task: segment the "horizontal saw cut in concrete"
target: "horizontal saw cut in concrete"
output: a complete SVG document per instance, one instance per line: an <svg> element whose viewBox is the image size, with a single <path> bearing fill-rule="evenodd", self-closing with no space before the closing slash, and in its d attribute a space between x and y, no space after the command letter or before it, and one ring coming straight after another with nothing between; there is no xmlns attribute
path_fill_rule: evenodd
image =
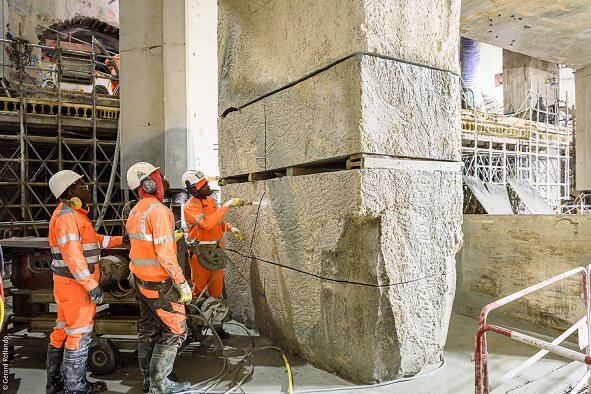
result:
<svg viewBox="0 0 591 394"><path fill-rule="evenodd" d="M226 251L233 262L226 267L226 286L234 317L257 328L316 365L357 382L367 383L392 379L430 369L440 363L455 289L455 256L461 245L461 171L390 169L365 169L297 176L223 186L224 198L240 197L260 203L230 211L225 218L245 232L247 239L242 243L229 238ZM252 233L256 221L256 235Z"/></svg>
<svg viewBox="0 0 591 394"><path fill-rule="evenodd" d="M230 107L240 107L252 100L319 70L336 61L358 52L374 53L458 73L458 55L460 0L421 0L410 3L403 1L346 0L319 1L315 0L220 0L218 6L219 108L220 114Z"/></svg>
<svg viewBox="0 0 591 394"><path fill-rule="evenodd" d="M219 121L220 159L220 172L222 177L237 176L321 161L346 160L351 154L366 153L449 161L460 161L460 107L458 77L450 73L366 55L358 55L292 87L274 94L239 111L230 113Z"/></svg>

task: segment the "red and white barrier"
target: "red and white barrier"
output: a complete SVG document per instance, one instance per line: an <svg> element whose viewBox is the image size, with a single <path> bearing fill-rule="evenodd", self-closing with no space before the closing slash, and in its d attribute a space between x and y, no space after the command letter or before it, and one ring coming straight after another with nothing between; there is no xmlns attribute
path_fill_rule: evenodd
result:
<svg viewBox="0 0 591 394"><path fill-rule="evenodd" d="M591 338L591 326L589 317L590 311L589 276L589 268L578 267L512 294L485 306L481 311L478 329L475 342L475 394L489 394L489 386L486 333L490 331L543 350L535 355L507 374L503 378L513 377L520 371L529 366L549 352L557 354L572 360L581 362L587 365L591 365L591 356L589 342L586 347L586 354L580 353L558 345L572 333L581 322L579 322L558 338L550 343L503 327L487 324L488 313L502 306L550 285L580 273L582 277L583 293L583 300L585 307L586 315L583 319L587 330L587 338ZM582 387L585 381L589 380L591 375L589 371L577 385Z"/></svg>

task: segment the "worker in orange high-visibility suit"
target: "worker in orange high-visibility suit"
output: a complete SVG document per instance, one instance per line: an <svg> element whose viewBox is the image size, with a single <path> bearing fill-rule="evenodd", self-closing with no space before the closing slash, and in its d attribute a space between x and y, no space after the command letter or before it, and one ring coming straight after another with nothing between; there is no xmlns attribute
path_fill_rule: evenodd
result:
<svg viewBox="0 0 591 394"><path fill-rule="evenodd" d="M51 218L49 226L49 243L53 257L51 267L53 272L54 294L57 310L56 326L51 334L47 355L47 376L46 393L57 393L63 389L65 393L97 393L107 390L106 383L102 381L90 382L86 379L86 365L96 306L102 302L103 293L99 285L100 271L98 265L101 248L108 248L120 245L123 241L121 236L104 236L96 233L87 216L90 193L80 174L64 169L52 176L49 181L49 186L53 194L60 201Z"/></svg>
<svg viewBox="0 0 591 394"><path fill-rule="evenodd" d="M113 78L110 82L111 88L111 94L116 95L120 92L118 90L119 84L120 62L120 58L119 54L115 54L112 58L105 61L105 64L109 69Z"/></svg>
<svg viewBox="0 0 591 394"><path fill-rule="evenodd" d="M182 184L186 186L186 191L192 196L184 207L184 216L189 231L188 240L211 241L218 241L218 246L223 247L223 233L230 230L238 239L243 240L243 233L237 228L222 220L229 208L240 206L243 202L237 198L233 198L219 207L216 201L211 197L212 191L204 174L200 171L191 170L182 175ZM209 296L218 298L222 296L224 278L222 269L210 271L201 266L196 255L192 255L190 262L192 274L193 290L193 296L199 296L208 284L207 291ZM221 338L225 339L230 336L220 327L215 329Z"/></svg>
<svg viewBox="0 0 591 394"><path fill-rule="evenodd" d="M185 308L183 304L191 301L191 290L177 261L177 252L174 231L174 219L171 211L162 203L164 195L163 178L157 168L148 163L140 162L131 166L127 173L127 181L130 189L135 190L141 199L130 212L126 227L130 240L130 268L134 278L134 286L140 301L140 318L138 322L138 362L144 378L143 388L144 392L156 393L175 393L188 390L191 385L187 382L175 382L169 379L178 350L187 337L187 329Z"/></svg>

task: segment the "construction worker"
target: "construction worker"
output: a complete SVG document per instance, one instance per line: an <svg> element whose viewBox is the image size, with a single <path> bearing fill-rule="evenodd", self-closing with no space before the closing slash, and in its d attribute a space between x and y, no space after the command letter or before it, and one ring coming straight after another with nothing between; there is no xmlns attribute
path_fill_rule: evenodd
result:
<svg viewBox="0 0 591 394"><path fill-rule="evenodd" d="M112 78L117 78L110 81L111 91L111 95L117 95L119 92L119 79L120 62L120 58L119 54L115 54L112 58L106 59L105 64L110 71Z"/></svg>
<svg viewBox="0 0 591 394"><path fill-rule="evenodd" d="M53 272L54 294L57 310L56 326L51 334L47 355L47 376L46 393L57 393L63 389L65 393L98 393L108 389L104 381L90 382L86 379L86 365L96 309L96 305L103 301L103 292L99 285L100 270L97 264L100 258L100 249L118 246L122 243L122 236L106 236L97 234L87 216L90 199L90 192L81 175L69 170L63 170L52 176L49 181L49 188L59 202L51 218L49 226L49 243L53 257L51 267Z"/></svg>
<svg viewBox="0 0 591 394"><path fill-rule="evenodd" d="M130 241L130 270L133 274L134 285L140 300L140 318L138 322L138 362L143 375L143 391L153 393L175 393L188 390L191 384L187 382L175 382L169 379L178 350L187 337L187 329L184 303L190 302L192 293L178 263L174 231L174 219L171 211L162 203L164 195L163 179L158 168L148 163L140 162L131 166L127 173L127 185L138 194L140 199L130 213L126 226Z"/></svg>
<svg viewBox="0 0 591 394"><path fill-rule="evenodd" d="M182 184L186 186L187 192L192 196L184 207L184 215L189 231L188 240L192 241L196 239L200 241L217 241L219 247L223 247L223 232L231 231L240 241L244 239L243 233L237 228L222 220L228 209L242 205L242 201L237 198L233 198L219 207L216 201L211 197L213 193L205 176L201 171L189 170L182 175ZM209 271L199 264L198 257L194 254L191 258L190 263L192 275L193 293L195 297L199 296L208 284L207 291L209 296L218 298L222 297L223 283L223 269ZM230 336L221 328L215 328L220 338L226 339Z"/></svg>

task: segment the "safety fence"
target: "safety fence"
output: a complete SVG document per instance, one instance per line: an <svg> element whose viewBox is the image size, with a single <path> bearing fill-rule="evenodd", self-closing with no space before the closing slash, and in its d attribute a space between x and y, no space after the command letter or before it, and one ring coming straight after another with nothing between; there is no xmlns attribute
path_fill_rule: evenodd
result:
<svg viewBox="0 0 591 394"><path fill-rule="evenodd" d="M580 267L568 271L526 288L487 305L481 311L475 342L475 394L486 394L490 392L488 368L487 332L493 332L522 343L541 349L541 350L521 364L500 378L497 387L515 376L550 352L571 360L587 364L587 372L578 382L571 392L576 394L587 383L591 383L591 351L588 340L591 336L590 313L590 285L589 281L591 265L586 268ZM583 293L582 297L585 308L585 316L554 340L549 342L500 326L489 324L487 319L490 312L509 303L548 286L579 274L582 278ZM586 347L586 353L582 353L559 346L563 341L577 330L579 330L579 343L583 342Z"/></svg>

